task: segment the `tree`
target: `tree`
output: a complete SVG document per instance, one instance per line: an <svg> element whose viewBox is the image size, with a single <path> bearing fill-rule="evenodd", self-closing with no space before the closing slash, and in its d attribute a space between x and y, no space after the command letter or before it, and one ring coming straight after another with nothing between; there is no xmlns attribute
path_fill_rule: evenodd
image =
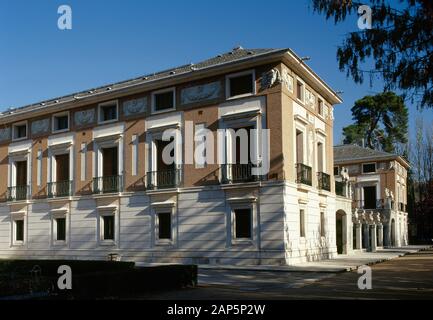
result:
<svg viewBox="0 0 433 320"><path fill-rule="evenodd" d="M421 243L430 242L433 236L433 135L432 124L424 125L424 119L418 118L416 122L416 133L411 154L410 153L412 166L409 172L407 184L408 186L408 211L410 215L410 222L411 226L416 228L415 240Z"/></svg>
<svg viewBox="0 0 433 320"><path fill-rule="evenodd" d="M392 92L385 92L372 96L368 96L356 101L351 110L355 123L344 128L343 127L344 143L355 143L359 144L362 139L366 146L370 148L393 152L405 150L399 146L408 142L408 110L402 98Z"/></svg>
<svg viewBox="0 0 433 320"><path fill-rule="evenodd" d="M372 82L375 76L381 77L384 81L384 91L399 90L404 92L404 98L409 98L421 108L426 107L433 108L433 0L407 0L393 1L391 6L390 1L382 0L372 0L363 2L349 0L312 0L313 11L325 15L327 20L333 17L336 24L342 22L352 13L356 13L361 5L367 4L372 10L372 20L371 29L358 30L348 34L343 43L337 50L337 57L341 71L346 71L348 77L352 77L356 83L362 83L366 74ZM371 57L373 61L374 68L361 69L361 65L368 65Z"/></svg>

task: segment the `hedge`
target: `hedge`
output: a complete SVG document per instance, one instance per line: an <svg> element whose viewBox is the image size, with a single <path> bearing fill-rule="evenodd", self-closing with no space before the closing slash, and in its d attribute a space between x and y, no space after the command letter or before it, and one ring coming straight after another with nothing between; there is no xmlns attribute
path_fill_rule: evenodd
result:
<svg viewBox="0 0 433 320"><path fill-rule="evenodd" d="M93 261L71 260L0 260L0 296L8 296L20 294L24 295L33 292L43 291L50 292L50 298L71 299L91 299L100 298L131 297L157 290L174 289L197 285L197 266L191 265L169 265L146 267L137 267L131 262ZM72 290L59 290L57 286L58 279L61 275L57 274L57 270L60 265L69 265L72 270ZM35 270L39 270L39 271L35 281Z"/></svg>

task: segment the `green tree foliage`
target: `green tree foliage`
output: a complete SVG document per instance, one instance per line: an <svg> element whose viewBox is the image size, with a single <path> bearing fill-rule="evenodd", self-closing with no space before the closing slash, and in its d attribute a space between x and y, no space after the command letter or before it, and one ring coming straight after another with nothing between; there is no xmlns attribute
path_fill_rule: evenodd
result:
<svg viewBox="0 0 433 320"><path fill-rule="evenodd" d="M370 77L370 81L379 75L383 78L385 86L384 91L401 90L405 98L409 98L421 108L426 107L433 108L433 0L401 0L397 1L373 0L360 2L349 0L312 0L312 7L314 11L325 15L327 19L333 18L336 24L342 22L351 14L357 14L358 8L363 4L369 5L372 10L372 29L356 30L347 35L342 45L338 48L337 55L340 71L347 71L347 76L353 78L355 82L360 83L364 81L365 76ZM361 65L369 65L371 58L374 62L374 68L361 69Z"/></svg>
<svg viewBox="0 0 433 320"><path fill-rule="evenodd" d="M363 140L366 146L375 149L383 150L389 152L395 152L400 151L399 144L407 144L408 128L408 110L402 98L392 92L385 92L374 96L368 96L356 101L351 110L355 123L344 128L343 127L344 143L355 143L359 144Z"/></svg>

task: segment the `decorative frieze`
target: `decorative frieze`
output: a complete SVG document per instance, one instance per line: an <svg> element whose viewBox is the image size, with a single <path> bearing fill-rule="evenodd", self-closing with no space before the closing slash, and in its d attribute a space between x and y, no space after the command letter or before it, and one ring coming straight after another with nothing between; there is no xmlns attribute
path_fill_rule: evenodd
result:
<svg viewBox="0 0 433 320"><path fill-rule="evenodd" d="M221 96L222 88L221 81L216 81L218 82L214 82L206 84L185 88L181 90L181 105L187 104L194 103L202 101L217 99Z"/></svg>
<svg viewBox="0 0 433 320"><path fill-rule="evenodd" d="M325 119L328 119L329 115L329 110L327 105L323 105L323 112Z"/></svg>
<svg viewBox="0 0 433 320"><path fill-rule="evenodd" d="M6 141L11 139L11 128L9 127L5 127L7 128L1 128L0 131L0 142Z"/></svg>
<svg viewBox="0 0 433 320"><path fill-rule="evenodd" d="M37 135L41 134L48 133L50 128L50 119L48 118L44 118L46 119L37 120L32 122L31 125L31 131L32 135Z"/></svg>
<svg viewBox="0 0 433 320"><path fill-rule="evenodd" d="M305 102L309 107L314 108L315 104L315 97L313 93L310 90L306 89L305 92Z"/></svg>
<svg viewBox="0 0 433 320"><path fill-rule="evenodd" d="M289 92L293 93L294 87L294 78L290 75L288 70L284 68L282 76L282 81L284 85L287 89Z"/></svg>
<svg viewBox="0 0 433 320"><path fill-rule="evenodd" d="M95 121L95 109L86 109L88 110L83 110L75 112L74 117L74 122L77 127L81 127L89 125L94 123Z"/></svg>
<svg viewBox="0 0 433 320"><path fill-rule="evenodd" d="M123 113L125 116L129 116L139 114L146 112L147 106L147 98L145 97L143 98L136 99L125 101L123 104Z"/></svg>

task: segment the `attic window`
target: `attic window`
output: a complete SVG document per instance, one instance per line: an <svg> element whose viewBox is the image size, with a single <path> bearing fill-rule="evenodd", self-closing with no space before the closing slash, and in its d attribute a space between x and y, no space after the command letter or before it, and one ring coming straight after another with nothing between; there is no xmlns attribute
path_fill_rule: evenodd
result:
<svg viewBox="0 0 433 320"><path fill-rule="evenodd" d="M13 127L13 140L17 140L24 139L27 137L27 123L25 122L26 123L14 124Z"/></svg>
<svg viewBox="0 0 433 320"><path fill-rule="evenodd" d="M240 73L227 76L226 82L227 84L227 98L240 97L249 95L253 95L255 92L255 84L254 86L255 80L254 73L252 70L247 72Z"/></svg>
<svg viewBox="0 0 433 320"><path fill-rule="evenodd" d="M318 101L317 106L318 110L317 111L319 115L323 116L323 100L319 98Z"/></svg>
<svg viewBox="0 0 433 320"><path fill-rule="evenodd" d="M296 91L297 99L303 102L304 100L304 85L298 78L296 86L297 90Z"/></svg>
<svg viewBox="0 0 433 320"><path fill-rule="evenodd" d="M159 112L171 110L175 109L175 92L174 88L169 88L171 89L166 89L152 93L152 110L155 114L155 112Z"/></svg>
<svg viewBox="0 0 433 320"><path fill-rule="evenodd" d="M69 129L69 115L66 111L66 113L58 114L53 116L53 132L58 132L65 131Z"/></svg>
<svg viewBox="0 0 433 320"><path fill-rule="evenodd" d="M369 164L364 164L362 165L363 173L372 173L376 172L376 163L367 163Z"/></svg>
<svg viewBox="0 0 433 320"><path fill-rule="evenodd" d="M117 100L108 102L99 105L99 123L101 123L117 121L118 117L118 104Z"/></svg>

